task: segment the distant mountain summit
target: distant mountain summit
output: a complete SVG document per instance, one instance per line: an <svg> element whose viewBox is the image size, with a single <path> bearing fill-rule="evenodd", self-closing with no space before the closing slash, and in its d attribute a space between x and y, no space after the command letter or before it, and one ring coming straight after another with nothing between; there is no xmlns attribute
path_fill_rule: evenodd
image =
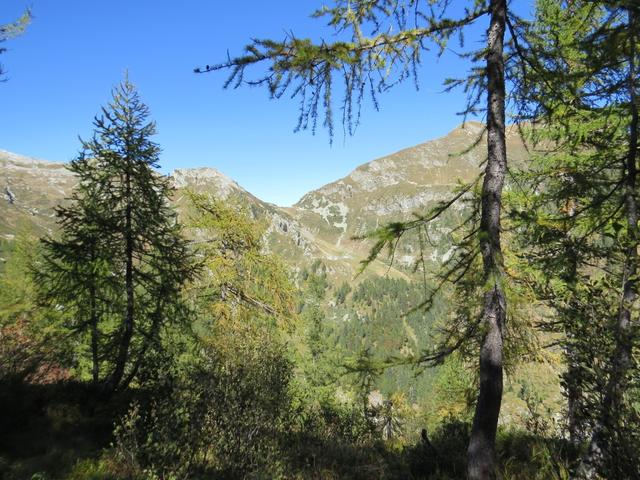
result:
<svg viewBox="0 0 640 480"><path fill-rule="evenodd" d="M237 182L214 168L208 167L200 167L198 168L177 169L171 174L176 188L187 188L208 190L216 193L216 195L222 198L226 198L233 193L248 194L250 193L239 186Z"/></svg>
<svg viewBox="0 0 640 480"><path fill-rule="evenodd" d="M325 241L339 247L354 251L359 258L364 258L369 247L361 242L353 242L352 237L362 235L389 221L409 218L416 212L424 212L437 202L451 197L453 190L459 183L473 181L480 173L480 167L486 157L486 139L483 125L477 122L466 122L443 137L408 148L361 165L345 177L304 195L301 200L288 210L292 216ZM512 128L508 132L507 140L510 159L518 163L522 162L528 154L516 129ZM433 225L431 240L439 243L463 205L455 204L452 213ZM409 242L400 256L395 259L399 264L408 266L415 261L415 247ZM433 261L440 261L445 252L434 252L445 245L441 245L433 250L430 256Z"/></svg>
<svg viewBox="0 0 640 480"><path fill-rule="evenodd" d="M323 260L336 278L351 278L357 271L361 260L366 256L369 245L352 239L388 221L408 218L415 212L425 211L435 202L445 199L459 181L468 182L475 178L486 155L486 145L482 125L476 122L468 122L443 137L408 148L361 165L345 177L306 194L293 207L279 207L257 198L232 179L212 167L177 169L171 174L177 191L175 200L179 213L186 208L183 189L209 193L225 199L246 204L255 218L266 224L266 247L279 254L295 269L317 259ZM39 235L55 230L54 206L66 202L76 181L64 164L35 159L0 150L0 234L4 239L11 239L22 229L29 229ZM386 274L405 277L416 257L416 247L409 241L395 259L397 268L391 268L382 261L371 266L367 274ZM456 214L452 212L432 227L430 260L438 263L446 256L449 248L445 239ZM514 129L507 137L509 155L512 161L521 162L528 154Z"/></svg>
<svg viewBox="0 0 640 480"><path fill-rule="evenodd" d="M359 166L346 177L307 194L293 207L309 221L315 216L313 223L321 223L319 216L327 223L320 228L338 243L351 236L365 233L390 217L403 217L436 201L444 199L458 180L469 181L477 176L484 152L477 148L465 152L482 133L481 124L470 122L463 127L457 128L444 137L417 145Z"/></svg>
<svg viewBox="0 0 640 480"><path fill-rule="evenodd" d="M48 233L55 225L54 208L68 196L76 182L74 175L66 169L64 164L23 156L0 149L0 236L6 239L11 239L23 229L29 229L38 234Z"/></svg>

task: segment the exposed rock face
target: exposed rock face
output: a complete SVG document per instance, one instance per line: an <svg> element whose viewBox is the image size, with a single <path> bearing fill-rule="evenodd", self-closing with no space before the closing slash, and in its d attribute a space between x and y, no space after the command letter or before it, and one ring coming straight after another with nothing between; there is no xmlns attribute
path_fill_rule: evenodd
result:
<svg viewBox="0 0 640 480"><path fill-rule="evenodd" d="M8 185L5 188L5 198L10 204L14 204L16 199L15 200L15 195L10 189Z"/></svg>
<svg viewBox="0 0 640 480"><path fill-rule="evenodd" d="M214 191L216 195L222 198L228 198L232 193L244 192L248 193L237 184L234 180L213 168L207 167L183 169L176 169L172 174L175 188L181 188L204 189Z"/></svg>
<svg viewBox="0 0 640 480"><path fill-rule="evenodd" d="M37 234L48 233L55 224L55 217L54 208L68 197L76 181L72 173L67 170L63 164L31 158L0 150L0 188L3 193L3 197L0 201L0 235L4 238L11 238L23 228L34 228Z"/></svg>
<svg viewBox="0 0 640 480"><path fill-rule="evenodd" d="M246 203L252 215L266 225L266 248L281 255L291 266L299 266L318 258L326 262L329 269L339 277L352 278L369 248L367 244L353 239L389 221L409 218L414 212L424 212L436 202L448 198L458 181L467 182L477 177L486 151L482 124L469 122L441 138L408 148L362 165L345 177L307 194L292 207L284 208L260 200L245 190L233 180L217 170L209 167L175 170L172 175L177 191L175 202L179 211L184 211L187 204L183 194L185 189L211 193L219 197ZM37 233L41 234L55 227L54 208L69 196L76 180L63 164L29 158L0 150L0 187L4 193L4 200L0 201L0 234L6 237L19 231L21 224L34 226ZM454 208L449 216L445 216L429 229L430 240L436 244L427 257L434 262L440 262L452 253L445 239L456 214ZM411 266L417 255L417 248L409 242L398 252L394 263L400 268ZM518 162L526 157L526 151L514 130L507 138L511 160ZM372 274L388 272L392 275L405 276L401 272L379 262L369 267Z"/></svg>
<svg viewBox="0 0 640 480"><path fill-rule="evenodd" d="M379 220L408 215L448 196L459 180L465 182L472 181L479 173L481 164L486 154L483 126L475 122L469 122L457 128L444 137L424 143L372 161L357 168L346 177L307 194L294 206L297 215L310 220L314 215L319 216L314 223L318 224L318 230L324 230L340 238L340 234L346 232L349 236L359 233L358 225L365 223L370 227L377 225L374 217ZM509 136L511 155L521 158L525 152L514 130ZM468 150L479 139L478 145ZM331 228L324 228L323 221Z"/></svg>

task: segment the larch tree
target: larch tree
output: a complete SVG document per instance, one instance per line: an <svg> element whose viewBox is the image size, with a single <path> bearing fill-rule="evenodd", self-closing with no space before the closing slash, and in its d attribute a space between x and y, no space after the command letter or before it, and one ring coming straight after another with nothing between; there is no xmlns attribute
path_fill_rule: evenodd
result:
<svg viewBox="0 0 640 480"><path fill-rule="evenodd" d="M637 272L639 238L637 177L639 121L638 78L640 5L633 2L539 0L537 26L527 35L537 55L529 55L520 80L522 100L535 124L533 139L543 152L528 174L534 188L522 212L533 260L544 273L540 291L557 311L556 325L564 332L568 366L564 381L569 402L569 421L572 437L578 442L589 436L588 446L573 478L637 478L637 452L627 446L634 443L633 413L628 407L629 395L638 371L633 352L637 351L638 299Z"/></svg>
<svg viewBox="0 0 640 480"><path fill-rule="evenodd" d="M19 19L12 23L0 25L0 44L6 41L22 34L30 23L32 18L31 12L28 8ZM0 78L2 80L6 72L0 63ZM6 48L0 46L0 54L4 53L6 52Z"/></svg>
<svg viewBox="0 0 640 480"><path fill-rule="evenodd" d="M602 26L594 32L590 42L592 48L590 52L598 62L596 73L605 80L604 86L597 89L594 101L596 108L609 107L618 111L618 120L624 135L621 142L617 145L609 138L611 151L622 153L616 157L620 180L620 215L609 219L613 225L615 221L620 231L616 243L619 248L620 270L619 280L621 284L616 318L611 322L614 341L614 348L610 360L610 368L599 413L588 448L575 474L575 478L592 479L603 473L608 458L618 453L611 451L611 439L620 425L619 421L634 366L634 344L637 349L638 303L638 248L640 244L638 201L638 170L640 123L640 107L638 65L640 61L640 5L636 2L602 2L605 13ZM636 464L634 476L640 474Z"/></svg>
<svg viewBox="0 0 640 480"><path fill-rule="evenodd" d="M524 262L520 266L539 301L552 308L554 315L550 321L541 323L542 330L562 335L562 344L567 370L561 375L567 404L567 425L571 443L577 447L583 439L590 406L587 391L589 358L593 358L595 349L584 350L579 344L596 333L591 329L598 323L592 300L602 296L603 285L591 281L594 277L588 268L602 257L602 232L592 228L617 208L612 195L617 189L617 166L595 149L589 147L586 132L595 132L602 128L606 115L592 111L575 96L586 86L588 75L585 66L587 54L577 40L590 36L600 21L592 7L574 3L569 7L556 0L542 0L537 3L536 17L527 36L532 52L517 81L517 93L522 106L519 113L529 121L527 131L532 149L531 158L524 170L517 175L518 188L510 196L511 210L518 233L516 240ZM606 135L617 135L618 127L612 125Z"/></svg>
<svg viewBox="0 0 640 480"><path fill-rule="evenodd" d="M82 152L70 167L80 180L72 199L71 206L59 209L61 234L59 239L44 239L45 251L43 266L37 277L45 298L52 302L69 307L74 313L74 329L81 331L90 331L92 358L92 376L107 395L118 389L126 388L139 372L149 352L159 346L163 326L182 318L181 288L196 273L187 242L182 236L180 225L169 203L172 190L169 179L157 171L160 148L151 138L156 132L155 122L148 120L150 109L141 101L133 84L127 79L112 91L112 100L94 120L95 129L92 139L82 142Z"/></svg>
<svg viewBox="0 0 640 480"><path fill-rule="evenodd" d="M204 323L209 330L214 330L213 323L258 321L265 318L283 327L293 315L293 288L288 279L286 272L275 256L263 252L264 227L250 217L248 209L207 195L188 192L194 212L189 226L194 240L194 250L202 262L203 274L197 283L197 296L205 300Z"/></svg>
<svg viewBox="0 0 640 480"><path fill-rule="evenodd" d="M486 45L478 51L471 51L464 55L474 65L469 78L451 82L448 87L462 86L470 97L465 114L482 112L486 115L487 159L484 167L479 212L479 228L474 232L483 266L481 317L475 322L482 330L479 369L480 384L468 453L468 474L471 479L492 478L495 474L495 440L503 390L503 334L507 313L501 231L502 192L507 172L507 155L505 137L506 74L519 59L512 37L521 21L514 13L507 0L469 0L458 16L449 14L452 2L448 0L337 0L332 7L322 7L314 16L327 19L330 27L348 40L314 42L291 34L282 41L255 40L245 48L245 54L218 64L196 69L197 74L229 68L231 72L225 86L257 85L266 87L272 97L279 98L288 92L301 101L298 128L316 128L318 118L324 109L324 125L332 135L334 129L333 96L335 79L342 83L344 95L341 105L343 123L350 134L359 121L363 98L370 93L374 106L378 105L378 94L406 80L416 79L423 53L433 48L442 55L450 39L458 37L462 40L465 28L486 18ZM392 246L408 231L417 229L434 219L471 189L471 184L449 202L444 202L416 221L392 223L375 233L378 240L372 251L371 260L386 246ZM459 343L422 358L423 362L438 361L460 345ZM262 63L269 66L250 79L249 68ZM468 258L461 262L459 271L467 270L462 264L474 260ZM479 107L484 98L487 107Z"/></svg>

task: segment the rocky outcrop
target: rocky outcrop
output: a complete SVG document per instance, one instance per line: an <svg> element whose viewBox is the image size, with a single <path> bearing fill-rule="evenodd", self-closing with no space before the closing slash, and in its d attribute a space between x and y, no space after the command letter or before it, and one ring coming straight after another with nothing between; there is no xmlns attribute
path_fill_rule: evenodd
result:
<svg viewBox="0 0 640 480"><path fill-rule="evenodd" d="M380 158L360 166L343 178L306 194L292 207L279 207L256 198L232 179L212 167L176 169L171 176L177 190L176 205L179 211L187 209L185 190L210 193L221 198L246 204L253 216L265 224L266 248L283 256L288 263L296 267L320 258L327 263L330 270L346 278L352 278L359 268L359 261L367 255L369 244L352 240L387 222L410 217L415 213L425 212L430 206L449 197L458 181L469 182L477 176L485 154L482 124L469 122L445 136ZM0 236L14 235L25 224L40 234L55 228L54 206L66 201L76 181L73 175L61 164L22 156L0 150L0 185L5 200L0 203ZM449 216L445 216L430 228L430 241L435 243L426 257L439 263L451 253L446 235L463 205L458 205ZM395 257L397 267L409 271L417 256L417 247L409 241ZM526 157L526 152L514 130L508 137L510 155L518 159ZM402 275L382 263L376 271Z"/></svg>

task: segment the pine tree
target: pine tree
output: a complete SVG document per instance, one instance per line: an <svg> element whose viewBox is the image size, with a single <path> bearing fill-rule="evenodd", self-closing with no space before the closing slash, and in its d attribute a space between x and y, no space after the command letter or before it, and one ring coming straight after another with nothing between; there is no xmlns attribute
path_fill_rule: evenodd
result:
<svg viewBox="0 0 640 480"><path fill-rule="evenodd" d="M82 151L70 168L80 179L70 207L59 209L61 239L44 239L46 264L38 278L44 294L51 302L58 302L73 311L74 322L72 328L80 332L90 331L93 380L101 385L106 394L127 387L139 371L149 351L160 346L161 328L168 322L174 322L181 317L181 288L195 272L186 240L182 237L175 213L168 204L172 190L168 179L157 172L160 149L151 139L156 131L154 122L148 121L149 109L141 101L135 88L127 79L112 91L112 100L94 120L94 135L89 141L82 141Z"/></svg>
<svg viewBox="0 0 640 480"><path fill-rule="evenodd" d="M597 72L607 85L595 98L595 103L617 110L622 139L617 145L609 139L611 152L619 169L620 203L620 214L610 216L608 220L613 228L620 228L616 240L618 250L620 291L616 318L611 322L615 348L610 358L610 369L603 396L600 410L588 448L574 478L590 479L607 472L632 477L640 474L637 464L637 454L629 470L616 468L616 456L620 455L615 446L623 446L625 442L612 442L620 425L620 413L624 410L625 396L629 388L634 362L633 350L636 343L638 284L638 248L640 244L638 201L638 170L640 123L640 78L638 74L640 35L640 4L629 2L614 4L603 2L606 13L603 23L590 40L590 52L598 61ZM612 458L611 469L604 468Z"/></svg>
<svg viewBox="0 0 640 480"><path fill-rule="evenodd" d="M481 283L483 290L480 320L469 319L474 325L483 324L480 351L480 386L468 455L468 474L471 479L489 478L495 475L495 441L503 387L503 334L507 313L502 247L500 238L502 195L507 169L505 130L506 73L511 72L521 57L514 47L520 21L511 10L506 0L472 0L461 16L448 17L449 0L427 2L392 0L358 1L336 0L334 7L323 7L314 16L327 18L329 25L341 34L351 32L351 40L317 43L291 35L283 41L256 40L245 48L245 55L230 59L225 63L195 70L201 72L232 69L226 85L266 85L272 97L278 98L288 91L300 98L299 128L316 128L319 111L324 108L324 125L333 133L333 98L335 75L342 79L345 94L342 103L342 119L350 134L360 119L360 107L366 92L370 92L374 105L378 105L377 95L408 79L415 78L423 52L435 47L442 55L450 38L457 36L462 40L465 27L483 18L489 18L485 48L465 55L475 66L468 78L449 82L449 89L462 85L469 94L468 113L485 112L488 148L476 227L472 230L478 245L471 256L463 252L450 279L464 277L469 265L479 254L482 258L483 276ZM469 184L449 202L445 202L415 221L393 223L376 232L377 241L368 260L372 260L387 246L393 249L399 238L408 232L417 230L434 219L473 187ZM420 360L424 362L440 361L464 342L458 342ZM246 80L248 67L263 62L269 64L267 71L255 79ZM479 108L479 101L486 98L486 108ZM368 27L372 32L369 37L364 33ZM508 33L513 36L505 45ZM505 48L510 49L512 54L506 55Z"/></svg>
<svg viewBox="0 0 640 480"><path fill-rule="evenodd" d="M637 211L638 115L638 78L639 6L634 2L564 2L556 0L541 0L538 4L538 23L529 36L537 54L530 56L519 81L524 103L537 126L533 137L544 152L528 175L533 187L522 215L527 225L525 232L541 272L541 290L558 314L555 324L564 331L568 365L564 383L567 390L572 438L589 424L593 426L589 446L575 474L576 478L616 477L624 478L637 476L637 454L627 447L638 433L627 427L628 397L636 367L633 357L637 311L638 215Z"/></svg>
<svg viewBox="0 0 640 480"><path fill-rule="evenodd" d="M594 321L593 294L603 286L591 283L587 265L601 256L601 236L585 235L613 205L602 201L610 197L615 181L599 156L587 148L581 139L587 130L595 131L601 127L601 120L580 105L574 94L584 88L585 52L580 49L576 39L594 30L598 20L592 8L574 4L566 8L559 1L537 3L537 16L527 36L537 56L531 55L519 80L519 92L523 105L520 113L538 127L530 130L531 143L534 147L530 162L518 176L518 187L509 197L516 224L520 228L518 238L523 258L528 258L520 266L538 299L555 310L555 319L542 325L543 330L562 334L567 371L562 376L568 403L567 420L570 439L575 446L583 439L589 408L587 402L586 370L588 354L576 344L595 333L588 330ZM570 121L567 114L568 108L576 116Z"/></svg>

